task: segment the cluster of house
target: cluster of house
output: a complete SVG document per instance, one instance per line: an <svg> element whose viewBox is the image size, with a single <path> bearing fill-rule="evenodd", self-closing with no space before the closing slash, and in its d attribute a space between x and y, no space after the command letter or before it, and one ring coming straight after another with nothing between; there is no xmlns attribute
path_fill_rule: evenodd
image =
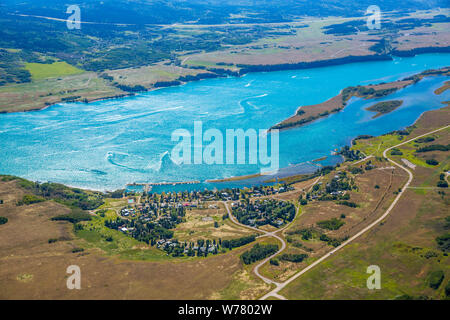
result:
<svg viewBox="0 0 450 320"><path fill-rule="evenodd" d="M193 247L184 246L184 253L186 254L188 253L190 249L194 251L199 251L203 253L207 252L210 253L216 253L218 249L217 245L216 245L212 243L207 246L205 245L201 247L200 247L196 245L192 246ZM169 247L183 247L183 244L179 243L179 242L168 239L159 239L156 244L157 248L163 249L167 249Z"/></svg>
<svg viewBox="0 0 450 320"><path fill-rule="evenodd" d="M249 210L247 210L247 204L240 202L235 202L231 203L233 211L238 210L253 217L245 222L245 224L256 227L256 226L261 225L267 223L268 213L264 206L271 203L283 206L285 205L285 202L272 200L273 199L265 199L263 200L256 200L251 206ZM277 226L282 226L285 222L283 219L279 218L271 222Z"/></svg>
<svg viewBox="0 0 450 320"><path fill-rule="evenodd" d="M121 215L125 217L132 216L130 217L135 217L136 215L136 210L132 208L123 208L120 212Z"/></svg>
<svg viewBox="0 0 450 320"><path fill-rule="evenodd" d="M159 239L156 244L157 248L174 247L180 246L178 242L172 242L172 240L166 239Z"/></svg>
<svg viewBox="0 0 450 320"><path fill-rule="evenodd" d="M126 227L119 227L119 228L118 230L124 233L126 233L134 230L136 228Z"/></svg>
<svg viewBox="0 0 450 320"><path fill-rule="evenodd" d="M277 194L279 193L283 193L289 191L294 190L294 188L290 186L286 186L288 187L281 187L277 189L269 189L264 191L264 193L257 189L252 190L249 196L253 198L258 197L264 196Z"/></svg>
<svg viewBox="0 0 450 320"><path fill-rule="evenodd" d="M323 201L334 200L350 200L350 194L351 193L347 192L357 188L353 178L348 176L346 171L342 171L332 177L330 181L328 181L324 187L322 182L317 183L313 188L312 192L308 192L306 195L306 199Z"/></svg>
<svg viewBox="0 0 450 320"><path fill-rule="evenodd" d="M256 227L265 221L267 220L264 218L260 218L258 219L249 219L248 221L248 225L254 227ZM275 221L274 222L278 227L284 224L284 221L282 219L278 219Z"/></svg>
<svg viewBox="0 0 450 320"><path fill-rule="evenodd" d="M173 199L170 199L169 202L164 202L160 203L160 207L163 208L174 208L187 207L191 207L196 208L198 205L198 203L192 202L177 202Z"/></svg>
<svg viewBox="0 0 450 320"><path fill-rule="evenodd" d="M198 203L204 201L227 201L238 200L240 194L242 190L237 188L233 189L229 189L222 191L209 191L195 192L193 191L189 193L186 192L181 194L179 193L170 193L164 194L163 198L163 202L179 202L181 198L190 202ZM253 187L249 189L245 189L245 191L249 196L254 197L260 197L266 195L271 195L286 192L294 189L293 187L284 185L278 188L269 186L265 187Z"/></svg>
<svg viewBox="0 0 450 320"><path fill-rule="evenodd" d="M231 205L235 209L241 206L240 195L240 190L231 189L220 192L195 192L178 194L176 193L170 193L158 195L157 194L141 197L141 203L136 203L136 201L129 201L128 206L120 210L120 215L128 220L144 224L148 222L153 222L159 224L167 229L173 228L175 220L171 221L174 212L179 213L189 208L200 208L219 209L218 204L213 202L218 200L233 201ZM183 250L185 254L193 251L206 254L211 253L215 254L218 250L218 246L214 243L194 246L188 246L184 243L179 243L178 241L163 238L156 242L156 247L171 253L175 249L179 252ZM277 188L270 187L258 188L254 188L247 190L247 196L254 197L260 197L289 191L294 188L285 186ZM249 221L250 225L257 225L262 223L265 219L265 214L258 204L254 208L258 215L256 218ZM124 223L116 229L124 233L131 233L135 230L134 223ZM281 226L284 222L281 218L274 222ZM270 200L256 200L257 203L265 203Z"/></svg>

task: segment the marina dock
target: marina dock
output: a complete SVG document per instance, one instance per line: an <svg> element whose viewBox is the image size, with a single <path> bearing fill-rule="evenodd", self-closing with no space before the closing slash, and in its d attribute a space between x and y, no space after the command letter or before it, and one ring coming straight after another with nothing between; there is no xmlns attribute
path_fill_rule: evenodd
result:
<svg viewBox="0 0 450 320"><path fill-rule="evenodd" d="M157 186L172 185L172 186L179 185L183 185L198 184L201 182L199 181L187 181L185 182L171 182L145 183L132 183L126 184L126 187L141 186L143 187L143 191L145 192L149 192L152 190L153 186Z"/></svg>

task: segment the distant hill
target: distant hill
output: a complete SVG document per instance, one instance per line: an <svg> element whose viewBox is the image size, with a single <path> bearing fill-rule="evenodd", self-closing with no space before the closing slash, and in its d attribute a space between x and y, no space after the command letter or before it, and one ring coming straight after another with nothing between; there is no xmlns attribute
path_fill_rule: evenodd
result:
<svg viewBox="0 0 450 320"><path fill-rule="evenodd" d="M244 23L278 22L289 21L296 16L361 16L370 5L378 5L382 11L410 11L440 7L449 7L449 2L445 0L408 0L404 1L390 0L329 0L323 1L291 0L175 0L83 0L76 2L82 9L82 19L86 21L116 23L145 24L167 24L193 22L201 24ZM66 19L67 15L65 12L68 5L66 0L24 0L19 2L15 0L3 0L0 6L1 13L17 13Z"/></svg>

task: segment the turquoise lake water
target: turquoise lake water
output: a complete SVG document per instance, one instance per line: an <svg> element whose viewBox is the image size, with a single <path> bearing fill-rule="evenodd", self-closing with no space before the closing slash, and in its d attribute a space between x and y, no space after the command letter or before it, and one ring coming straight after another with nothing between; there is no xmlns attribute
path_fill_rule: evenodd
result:
<svg viewBox="0 0 450 320"><path fill-rule="evenodd" d="M89 104L77 103L55 105L40 111L0 115L0 173L16 175L36 181L51 181L79 187L103 190L123 188L126 183L139 182L171 182L214 179L258 173L260 165L178 165L172 162L169 155L176 142L170 141L173 130L183 128L193 132L194 121L203 121L203 131L214 127L225 134L226 129L266 129L292 115L299 106L320 103L338 94L341 89L351 85L387 82L403 78L421 71L450 65L450 54L425 54L410 58L396 58L392 61L367 62L313 69L249 74L240 78L211 79L145 93L132 97L94 102ZM379 135L411 125L423 112L442 107L441 101L450 100L449 90L438 97L432 92L449 78L441 77L431 77L386 97L368 102L360 99L353 99L343 111L302 127L280 132L280 176L315 171L317 166L307 162L328 155L328 159L320 164L333 164L341 161L340 157L330 155L332 151L350 143L351 139L362 134ZM363 109L381 100L404 99L403 105L392 113L373 119L373 113ZM201 184L191 188L201 189L211 184ZM185 190L186 185L176 187ZM244 182L224 185L238 185Z"/></svg>

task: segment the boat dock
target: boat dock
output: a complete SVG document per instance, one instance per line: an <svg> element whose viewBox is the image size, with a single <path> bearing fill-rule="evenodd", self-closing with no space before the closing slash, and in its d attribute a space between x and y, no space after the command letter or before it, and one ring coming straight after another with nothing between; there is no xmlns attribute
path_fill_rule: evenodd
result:
<svg viewBox="0 0 450 320"><path fill-rule="evenodd" d="M168 182L148 183L132 183L126 184L126 187L141 186L143 187L144 192L149 192L152 190L153 186L156 186L173 185L171 186L180 185L199 184L201 182L199 181L187 181L185 182Z"/></svg>

